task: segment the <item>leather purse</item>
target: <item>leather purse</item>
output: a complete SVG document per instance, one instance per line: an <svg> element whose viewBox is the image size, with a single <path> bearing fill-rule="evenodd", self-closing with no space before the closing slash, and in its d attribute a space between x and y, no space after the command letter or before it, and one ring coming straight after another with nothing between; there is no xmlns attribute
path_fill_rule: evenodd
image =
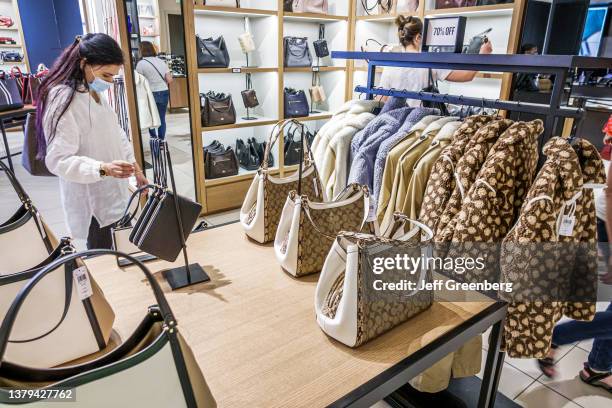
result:
<svg viewBox="0 0 612 408"><path fill-rule="evenodd" d="M236 123L236 113L231 94L215 93L211 91L201 95L202 106L201 119L202 126L207 127L231 124Z"/></svg>
<svg viewBox="0 0 612 408"><path fill-rule="evenodd" d="M0 111L5 111L19 109L24 106L17 79L13 78L5 73L4 71L0 71Z"/></svg>
<svg viewBox="0 0 612 408"><path fill-rule="evenodd" d="M301 129L296 126L292 126L287 132L284 138L284 164L289 166L290 165L295 165L299 164L301 158L302 146L302 142L300 137L296 138L295 135L296 131L301 131ZM312 146L314 139L315 135L307 129L305 129L305 138L308 144L308 146Z"/></svg>
<svg viewBox="0 0 612 408"><path fill-rule="evenodd" d="M312 85L309 89L311 100L313 104L324 102L326 99L326 95L324 90L320 82L320 74L317 72L313 72Z"/></svg>
<svg viewBox="0 0 612 408"><path fill-rule="evenodd" d="M260 164L259 154L258 156L257 148L249 138L246 143L241 139L236 139L236 152L238 160L239 166L244 169L248 171L252 171L258 169Z"/></svg>
<svg viewBox="0 0 612 408"><path fill-rule="evenodd" d="M0 53L0 59L4 62L22 62L23 60L23 55L17 52L12 52L4 51Z"/></svg>
<svg viewBox="0 0 612 408"><path fill-rule="evenodd" d="M44 156L39 158L38 153L38 148L39 148L37 135L36 122L36 112L31 112L26 115L26 119L21 161L23 167L33 176L48 176L52 177L56 176L49 171L46 165Z"/></svg>
<svg viewBox="0 0 612 408"><path fill-rule="evenodd" d="M0 44L16 44L16 40L10 37L0 37Z"/></svg>
<svg viewBox="0 0 612 408"><path fill-rule="evenodd" d="M11 185L20 200L21 205L10 218L0 224L0 276L7 275L32 268L44 261L53 250L54 246L46 225L30 198L17 179L12 171L0 159L0 168L8 178Z"/></svg>
<svg viewBox="0 0 612 408"><path fill-rule="evenodd" d="M245 32L239 35L238 40L243 53L247 54L255 50L255 45L254 41L253 36L250 31L250 22L249 17L244 17L244 24Z"/></svg>
<svg viewBox="0 0 612 408"><path fill-rule="evenodd" d="M247 235L254 240L261 243L266 243L274 240L282 209L283 204L289 192L298 188L299 183L304 193L317 200L324 200L324 194L308 144L304 157L302 174L294 173L286 177L278 177L274 175L270 168L271 149L282 135L286 126L293 124L305 132L305 125L295 120L279 121L273 128L266 145L262 163L249 188L240 211L240 222Z"/></svg>
<svg viewBox="0 0 612 408"><path fill-rule="evenodd" d="M328 0L293 0L292 11L298 13L309 13L328 14Z"/></svg>
<svg viewBox="0 0 612 408"><path fill-rule="evenodd" d="M216 39L210 38L202 38L196 35L197 59L198 68L225 68L229 67L230 59L226 44L222 35Z"/></svg>
<svg viewBox="0 0 612 408"><path fill-rule="evenodd" d="M305 37L288 37L284 37L284 67L310 67L312 64L312 59L308 45L308 39Z"/></svg>
<svg viewBox="0 0 612 408"><path fill-rule="evenodd" d="M438 109L440 111L440 115L445 116L450 116L449 112L445 103L441 102L433 102L423 101L422 106L425 107ZM430 67L428 70L428 86L422 89L422 92L439 93L439 89L437 85L437 81L434 81L433 76L432 70Z"/></svg>
<svg viewBox="0 0 612 408"><path fill-rule="evenodd" d="M305 117L309 115L309 105L304 91L285 87L284 90L284 118L292 118Z"/></svg>
<svg viewBox="0 0 612 408"><path fill-rule="evenodd" d="M205 152L205 177L208 179L213 179L237 175L239 171L239 167L238 160L231 146L229 146L225 149L223 149L219 152L213 152L209 151Z"/></svg>
<svg viewBox="0 0 612 408"><path fill-rule="evenodd" d="M294 0L283 0L283 10L286 12L293 12L293 6Z"/></svg>
<svg viewBox="0 0 612 408"><path fill-rule="evenodd" d="M11 307L15 299L19 299L43 269L47 270L45 279L39 282L31 297L24 299L20 314L14 323L10 338L5 338L6 350L0 348L4 353L3 361L24 367L34 367L49 368L98 352L106 347L111 335L114 318L114 313L95 281L89 273L86 265L77 257L61 266L57 264L57 260L75 252L69 238L64 238L43 262L30 269L6 275L0 275L0 318L5 319L14 311ZM2 326L1 337L6 335L6 327ZM19 252L23 253L25 248L21 248Z"/></svg>
<svg viewBox="0 0 612 408"><path fill-rule="evenodd" d="M260 166L263 162L264 157L267 144L267 142L266 141L262 142L257 142L255 138L253 137L249 139L252 145L253 145L258 157L258 162ZM271 155L268 158L268 165L272 168L275 164L274 157L275 156Z"/></svg>
<svg viewBox="0 0 612 408"><path fill-rule="evenodd" d="M72 397L78 394L78 407L146 406L150 408L185 407L215 408L216 404L192 351L182 336L175 317L157 280L145 266L132 256L111 250L92 250L66 256L53 262L32 277L12 301L0 327L0 402L3 406L12 405L11 389L27 389L36 394L53 389L63 389L69 384ZM144 276L155 297L155 305L143 308L143 318L133 333L119 342L111 344L94 354L62 367L40 368L40 364L25 366L12 364L8 354L14 345L9 339L17 337L25 325L21 323L43 322L49 306L40 302L38 298L53 277L59 275L63 289L63 270L83 258L87 259L102 255L109 255L130 260ZM81 348L88 340L85 336L93 337L90 332L76 326L71 326L63 342L54 347L31 347L28 351L36 355L44 353L52 357L62 350ZM48 402L41 400L31 400L36 406L49 406ZM81 311L80 317L86 322L85 312ZM155 386L151 386L151 376L155 376ZM65 406L72 405L69 401L58 403ZM98 289L92 282L92 288L95 294ZM72 288L72 276L70 282Z"/></svg>
<svg viewBox="0 0 612 408"><path fill-rule="evenodd" d="M329 56L329 52L327 42L325 39L325 28L324 24L319 24L319 39L313 42L313 46L315 51L315 55L319 58L323 58Z"/></svg>
<svg viewBox="0 0 612 408"><path fill-rule="evenodd" d="M248 109L253 108L259 106L259 102L257 98L256 92L253 88L252 90L251 74L247 72L246 77L247 85L247 89L242 91L241 94L244 106Z"/></svg>
<svg viewBox="0 0 612 408"><path fill-rule="evenodd" d="M432 271L426 262L413 272L407 273L405 269L385 268L384 273L380 275L373 267L375 258L409 257L413 259L420 259L422 255L431 252L433 233L427 226L396 213L397 234L392 237L350 232L342 232L338 234L326 258L315 292L315 311L318 325L327 335L350 347L357 347L381 335L429 308L433 301L433 290L418 289L397 293L386 291L377 291L373 289L373 279L384 282L399 282L405 280L411 282L419 288L424 283L432 282ZM404 227L407 222L412 223L416 226L408 232L404 232ZM412 239L420 236L421 231L425 232L422 241Z"/></svg>

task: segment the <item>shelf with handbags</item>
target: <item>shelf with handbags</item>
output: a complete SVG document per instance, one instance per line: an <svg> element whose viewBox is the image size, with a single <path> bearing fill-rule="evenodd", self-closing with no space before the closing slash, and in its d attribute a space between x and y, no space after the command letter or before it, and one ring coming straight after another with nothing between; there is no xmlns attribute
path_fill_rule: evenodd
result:
<svg viewBox="0 0 612 408"><path fill-rule="evenodd" d="M293 72L285 74L285 88L283 94L284 111L286 118L303 118L314 120L322 115L329 116L345 103L345 72L333 71L331 72L311 72L309 73Z"/></svg>
<svg viewBox="0 0 612 408"><path fill-rule="evenodd" d="M512 14L514 7L514 0L426 0L424 12L426 16L460 15L464 15L468 16L472 13L488 16L504 14Z"/></svg>
<svg viewBox="0 0 612 408"><path fill-rule="evenodd" d="M29 65L27 55L26 45L21 28L22 27L19 14L17 1L6 1L0 1L0 51L7 57L3 61L0 57L0 66L13 65L17 65L23 71L29 71Z"/></svg>
<svg viewBox="0 0 612 408"><path fill-rule="evenodd" d="M350 8L349 2L341 0L283 0L283 15L285 20L308 20L316 22L323 22L331 20L349 20Z"/></svg>
<svg viewBox="0 0 612 408"><path fill-rule="evenodd" d="M329 53L330 49L346 49L348 34L348 23L343 21L328 22L291 21L283 23L283 65L286 71L310 69L315 66L317 70L341 69L346 68L346 63L342 61L332 60Z"/></svg>
<svg viewBox="0 0 612 408"><path fill-rule="evenodd" d="M411 15L418 15L420 10L421 1L417 0L357 0L356 20L379 21L391 21L398 15L410 16Z"/></svg>
<svg viewBox="0 0 612 408"><path fill-rule="evenodd" d="M243 0L195 0L194 11L197 14L220 16L227 16L231 17L248 15L253 17L264 16L277 15L277 0L253 0L249 1Z"/></svg>

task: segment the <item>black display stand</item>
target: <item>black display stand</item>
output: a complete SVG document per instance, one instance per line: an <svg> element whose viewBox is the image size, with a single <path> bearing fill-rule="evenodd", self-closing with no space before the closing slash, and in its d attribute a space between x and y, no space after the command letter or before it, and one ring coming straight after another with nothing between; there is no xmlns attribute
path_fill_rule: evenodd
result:
<svg viewBox="0 0 612 408"><path fill-rule="evenodd" d="M152 151L152 157L155 164L153 169L166 169L169 175L175 203L175 214L182 246L182 250L184 261L184 266L163 270L162 275L168 282L173 291L174 290L209 281L211 280L202 267L197 263L189 263L185 237L182 221L181 211L178 199L170 152L167 144L165 140L158 140L154 143L159 145L159 152ZM156 177L165 189L167 186L167 181L165 175Z"/></svg>

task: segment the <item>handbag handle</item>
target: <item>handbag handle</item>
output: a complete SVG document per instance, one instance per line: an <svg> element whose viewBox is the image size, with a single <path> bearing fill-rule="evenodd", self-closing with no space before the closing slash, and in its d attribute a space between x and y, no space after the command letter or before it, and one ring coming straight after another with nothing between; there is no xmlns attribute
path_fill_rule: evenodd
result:
<svg viewBox="0 0 612 408"><path fill-rule="evenodd" d="M319 24L319 30L318 39L321 40L325 39L325 25L323 24Z"/></svg>
<svg viewBox="0 0 612 408"><path fill-rule="evenodd" d="M370 12L377 8L380 4L384 11L385 9L382 3L385 0L376 0L376 1L372 7L367 6L367 0L361 0L361 3L363 8L366 13L366 14L371 15L371 13ZM388 0L389 5L388 8L387 13L389 9L390 11L391 6L390 4L392 0Z"/></svg>
<svg viewBox="0 0 612 408"><path fill-rule="evenodd" d="M139 188L133 192L129 200L124 213L120 219L116 224L117 228L128 226L130 222L134 219L138 210L138 206L131 214L129 211L134 199L141 194L146 190L150 188L155 189L159 187L155 185L149 184Z"/></svg>
<svg viewBox="0 0 612 408"><path fill-rule="evenodd" d="M261 166L261 169L266 170L268 169L268 161L270 152L272 147L283 133L285 127L289 124L299 126L303 125L295 119L285 119L277 122L272 129L269 136ZM307 159L309 165L314 163L311 156L310 147L308 147L309 155Z"/></svg>
<svg viewBox="0 0 612 408"><path fill-rule="evenodd" d="M292 56L300 58L305 56L308 52L308 44L307 39L302 37L303 38L299 38L305 41L304 42L306 46L303 50L301 54L301 56L299 53L295 53L291 50L290 43L289 39L298 39L298 37L287 37L288 40L286 45L286 49Z"/></svg>
<svg viewBox="0 0 612 408"><path fill-rule="evenodd" d="M390 226L387 229L382 235L384 237L403 241L407 241L416 235L420 230L424 232L426 241L432 240L434 235L432 230L428 226L421 222L410 218L399 212L394 212L393 217L395 222ZM392 236L407 224L416 225L411 230L399 236Z"/></svg>
<svg viewBox="0 0 612 408"><path fill-rule="evenodd" d="M46 266L26 283L19 292L7 311L0 327L0 367L2 363L9 339L9 335L14 325L19 311L27 297L41 280L51 272L69 262L76 261L77 258L93 258L103 255L113 255L118 258L124 258L138 266L145 276L152 290L162 317L166 325L171 328L176 326L176 321L161 288L155 278L143 263L135 257L122 252L106 249L97 249L76 253L70 254L55 261Z"/></svg>
<svg viewBox="0 0 612 408"><path fill-rule="evenodd" d="M9 180L20 200L23 204L27 206L31 206L31 201L28 195L25 191L22 186L17 179L13 171L11 171L4 163L0 158L0 167L6 174Z"/></svg>

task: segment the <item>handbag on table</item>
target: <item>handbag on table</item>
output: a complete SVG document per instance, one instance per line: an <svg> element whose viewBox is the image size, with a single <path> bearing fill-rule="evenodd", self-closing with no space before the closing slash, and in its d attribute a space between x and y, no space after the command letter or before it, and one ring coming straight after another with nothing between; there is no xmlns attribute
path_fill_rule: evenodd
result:
<svg viewBox="0 0 612 408"><path fill-rule="evenodd" d="M281 216L274 243L276 257L283 269L292 275L298 277L320 272L335 237L341 231L361 231L366 224L369 211L369 193L367 187L356 184L351 184L331 202L312 202L307 195L302 195L296 190L291 191L286 200Z"/></svg>
<svg viewBox="0 0 612 408"><path fill-rule="evenodd" d="M201 120L202 126L209 127L236 123L236 113L231 94L217 93L211 91L205 94L201 94L201 101L202 105Z"/></svg>
<svg viewBox="0 0 612 408"><path fill-rule="evenodd" d="M86 266L80 259L76 258L70 262L54 268L49 268L46 275L23 303L20 314L14 324L4 355L4 361L21 366L44 368L53 367L102 350L108 344L114 320L114 313L94 279L90 276ZM64 238L56 249L40 264L30 269L7 275L0 275L0 319L10 315L11 304L16 297L21 296L23 289L34 276L61 257L75 252L68 238Z"/></svg>
<svg viewBox="0 0 612 408"><path fill-rule="evenodd" d="M132 232L134 225L134 220L138 219L141 213L139 202L143 194L149 189L155 189L155 185L147 185L137 189L132 193L127 205L125 212L121 219L111 228L112 235L113 249L117 251L133 255L140 253L141 251L135 244L130 241L129 237Z"/></svg>
<svg viewBox="0 0 612 408"><path fill-rule="evenodd" d="M314 200L325 200L324 194L308 144L306 147L303 158L303 169L301 173L296 172L286 177L278 177L271 174L270 166L271 150L274 145L283 134L286 125L293 123L305 132L305 125L295 120L279 121L273 128L266 145L262 163L249 188L240 211L240 222L247 236L260 243L266 243L274 240L284 203L290 191L297 189L301 179L302 191Z"/></svg>
<svg viewBox="0 0 612 408"><path fill-rule="evenodd" d="M222 35L216 39L210 38L202 38L196 35L197 59L198 68L225 68L229 67L230 59L226 44Z"/></svg>
<svg viewBox="0 0 612 408"><path fill-rule="evenodd" d="M0 276L7 275L32 268L44 261L54 249L52 239L48 233L48 229L38 211L12 171L0 159L0 175L4 172L22 204L7 221L0 223Z"/></svg>
<svg viewBox="0 0 612 408"><path fill-rule="evenodd" d="M307 37L294 37L288 36L284 38L284 67L308 67L312 66L312 58L311 56Z"/></svg>
<svg viewBox="0 0 612 408"><path fill-rule="evenodd" d="M369 234L342 232L336 238L324 264L315 292L315 311L318 324L327 335L350 347L358 347L390 330L429 308L433 300L433 290L419 289L424 282L432 282L432 272L428 267L428 262L421 263L417 271L405 271L407 269L385 268L383 273L374 270L374 258L393 258L397 256L418 259L431 253L432 231L425 225L396 213L394 222L403 224L398 228L398 235L381 237ZM386 282L399 282L403 280L413 283L418 289L396 292L374 290L374 280ZM405 223L411 223L416 226L408 232L404 232ZM424 232L423 239L420 232Z"/></svg>
<svg viewBox="0 0 612 408"><path fill-rule="evenodd" d="M329 56L329 52L327 42L325 39L325 25L320 23L319 28L319 39L313 42L313 46L315 51L315 55L319 58L323 58Z"/></svg>
<svg viewBox="0 0 612 408"><path fill-rule="evenodd" d="M307 98L305 92L302 90L297 90L292 88L284 87L284 118L296 118L309 116L309 112L310 110Z"/></svg>
<svg viewBox="0 0 612 408"><path fill-rule="evenodd" d="M307 13L328 14L328 0L292 0L292 12L301 13Z"/></svg>
<svg viewBox="0 0 612 408"><path fill-rule="evenodd" d="M23 108L23 102L17 79L13 78L5 73L4 71L0 71L0 111L8 111Z"/></svg>
<svg viewBox="0 0 612 408"><path fill-rule="evenodd" d="M53 262L35 275L12 302L0 327L0 405L12 405L10 389L45 390L49 388L73 388L79 407L146 406L152 408L182 407L195 408L215 408L216 404L190 348L181 335L177 322L157 281L143 264L129 255L110 250L92 250L69 255ZM36 308L28 310L27 303L35 301L36 293L56 271L63 271L67 265L101 255L111 255L127 259L136 264L145 277L155 296L156 304L143 311L143 319L134 332L119 345L110 345L95 355L59 368L40 368L13 364L7 357L12 345L8 340L14 337L22 321L33 321L26 319L28 312L45 313L45 305L38 303ZM37 406L58 405L67 407L74 402L48 404L43 399L31 404ZM74 347L77 342L77 338L65 342L62 348ZM75 326L70 334L80 337L80 331ZM47 350L50 355L57 353L57 349ZM156 379L152 387L152 378Z"/></svg>

